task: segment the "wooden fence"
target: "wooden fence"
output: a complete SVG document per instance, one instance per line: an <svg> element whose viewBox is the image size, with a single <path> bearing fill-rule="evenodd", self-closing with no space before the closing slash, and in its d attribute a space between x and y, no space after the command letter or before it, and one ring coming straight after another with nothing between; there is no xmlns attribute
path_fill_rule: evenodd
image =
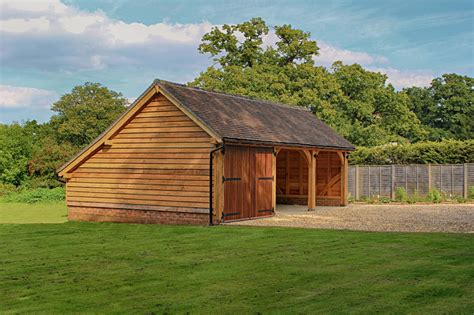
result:
<svg viewBox="0 0 474 315"><path fill-rule="evenodd" d="M461 196L467 199L469 187L474 186L474 164L451 164L437 165L433 164L415 165L399 165L349 166L349 173L348 187L350 195L357 200L364 197L383 197L394 198L396 187L403 187L406 191L408 195L412 195L416 191L421 196L425 196L432 189L437 189L448 196Z"/></svg>

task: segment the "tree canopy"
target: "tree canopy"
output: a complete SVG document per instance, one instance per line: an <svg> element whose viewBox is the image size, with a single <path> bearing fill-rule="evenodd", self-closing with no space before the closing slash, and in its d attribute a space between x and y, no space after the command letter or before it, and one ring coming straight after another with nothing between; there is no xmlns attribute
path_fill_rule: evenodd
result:
<svg viewBox="0 0 474 315"><path fill-rule="evenodd" d="M199 48L199 52L210 54L216 63L200 74L190 85L197 86L206 89L236 94L306 107L312 110L315 115L333 127L354 144L369 146L378 145L389 142L405 142L423 140L427 132L414 112L410 108L407 94L397 92L387 81L387 75L366 70L357 64L345 65L341 62L335 62L330 70L314 64L314 57L318 55L319 49L316 42L310 39L310 33L295 29L290 25L276 26L271 28L259 17L244 23L213 28L210 32L203 36L203 41ZM270 38L270 31L276 39L273 45L263 45Z"/></svg>
<svg viewBox="0 0 474 315"><path fill-rule="evenodd" d="M347 65L337 60L329 69L316 64L314 60L320 49L309 33L286 25L270 27L259 17L239 24L216 27L203 36L199 51L212 57L215 63L188 84L206 89L241 95L308 108L318 117L360 148L352 156L352 163L455 163L472 161L474 130L474 78L455 74L447 74L433 80L429 87L410 87L398 92L387 81L387 76L381 73L370 71L357 64ZM7 125L0 124L0 194L3 185L50 187L59 185L55 171L58 167L105 130L125 109L127 101L120 93L110 90L98 83L87 83L75 87L50 107L55 113L47 123L39 124L35 121L28 121L22 124L14 123Z"/></svg>
<svg viewBox="0 0 474 315"><path fill-rule="evenodd" d="M71 92L64 95L50 108L58 114L51 117L50 121L41 125L34 121L28 121L22 124L16 123L5 125L0 124L0 182L17 186L21 184L43 187L53 187L61 184L57 180L56 169L70 158L83 147L88 144L108 127L124 110L127 103L126 99L119 93L112 91L98 83L84 83L86 84L74 87Z"/></svg>
<svg viewBox="0 0 474 315"><path fill-rule="evenodd" d="M422 88L418 87L414 87L403 89L409 98L409 107L419 118L429 132L429 137L434 140L439 140L443 138L464 139L474 139L474 78L469 77L456 74L444 74L442 77L434 79L429 87Z"/></svg>
<svg viewBox="0 0 474 315"><path fill-rule="evenodd" d="M58 141L65 142L77 147L81 147L87 145L112 123L116 119L119 114L123 112L127 104L127 100L119 93L112 91L98 83L92 83L88 82L81 86L77 86L73 88L71 93L65 94L56 102L52 105L51 110L58 113L51 117L49 124L54 130Z"/></svg>

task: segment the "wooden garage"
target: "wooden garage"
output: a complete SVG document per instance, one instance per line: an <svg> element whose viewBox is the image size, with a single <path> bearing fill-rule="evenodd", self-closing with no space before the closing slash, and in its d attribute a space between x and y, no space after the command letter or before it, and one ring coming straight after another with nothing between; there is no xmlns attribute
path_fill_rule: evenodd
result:
<svg viewBox="0 0 474 315"><path fill-rule="evenodd" d="M94 141L58 170L59 175L66 180L67 201L69 220L79 220L179 224L216 224L227 221L249 219L273 215L278 203L295 204L307 204L310 211L318 205L347 205L347 156L355 148L305 108L272 103L228 94L207 91L157 79L128 109L122 116Z"/></svg>

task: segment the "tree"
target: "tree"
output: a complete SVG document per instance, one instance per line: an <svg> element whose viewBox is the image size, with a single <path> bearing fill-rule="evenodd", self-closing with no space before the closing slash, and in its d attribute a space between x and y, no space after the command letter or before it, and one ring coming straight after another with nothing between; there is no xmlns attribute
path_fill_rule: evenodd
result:
<svg viewBox="0 0 474 315"><path fill-rule="evenodd" d="M82 147L88 144L109 126L125 109L128 101L119 93L112 91L98 83L85 83L84 85L74 87L71 93L63 95L51 108L57 114L52 116L49 124L55 132L56 139L58 143L68 143L76 147Z"/></svg>
<svg viewBox="0 0 474 315"><path fill-rule="evenodd" d="M308 107L318 117L330 125L356 145L378 145L391 141L404 142L422 139L425 132L416 116L409 110L407 97L396 92L392 86L386 83L386 75L365 70L359 65L343 65L340 61L333 64L332 73L323 67L314 65L313 59L318 53L319 49L316 42L310 39L310 33L295 29L288 25L273 27L277 40L273 46L263 47L264 40L270 29L261 18L255 18L250 21L235 25L225 25L221 28L216 28L203 36L203 42L199 47L199 52L211 54L216 64L200 74L190 85L197 86L205 89L241 95L299 106Z"/></svg>
<svg viewBox="0 0 474 315"><path fill-rule="evenodd" d="M411 108L416 114L430 132L432 139L437 140L444 138L463 139L474 139L474 78L453 74L445 74L440 77L433 80L430 86L426 88L420 88L414 87L403 89L409 98Z"/></svg>
<svg viewBox="0 0 474 315"><path fill-rule="evenodd" d="M242 68L251 68L257 65L277 65L282 66L300 64L298 63L313 64L313 57L317 55L319 49L315 41L310 40L310 33L295 29L290 25L274 26L274 33L277 39L275 44L276 48L271 46L263 47L264 40L264 36L268 35L270 29L261 18L252 18L251 20L239 24L233 25L224 24L222 27L215 27L208 33L203 36L202 41L198 49L201 54L209 53L213 58L213 60L223 68L230 66L236 66Z"/></svg>
<svg viewBox="0 0 474 315"><path fill-rule="evenodd" d="M36 138L31 150L31 154L27 164L28 176L27 182L22 183L23 186L50 188L62 185L56 173L56 169L72 157L81 148L79 148L68 142L58 142L56 132L49 123L45 123L38 126L36 134Z"/></svg>
<svg viewBox="0 0 474 315"><path fill-rule="evenodd" d="M9 125L0 124L0 182L3 183L18 186L25 180L28 178L28 162L32 154L33 147L37 140L37 134L39 126L36 121L28 121L22 124L17 123L13 123Z"/></svg>
<svg viewBox="0 0 474 315"><path fill-rule="evenodd" d="M332 67L334 75L344 94L347 97L341 106L344 113L353 125L355 130L348 137L353 143L360 145L366 145L370 146L383 144L389 142L405 142L408 140L416 141L424 138L426 133L422 128L420 122L414 113L410 111L406 95L398 93L394 90L393 86L386 82L387 76L384 74L368 71L358 64L348 65L343 65L342 62L335 62ZM373 136L370 132L376 132Z"/></svg>

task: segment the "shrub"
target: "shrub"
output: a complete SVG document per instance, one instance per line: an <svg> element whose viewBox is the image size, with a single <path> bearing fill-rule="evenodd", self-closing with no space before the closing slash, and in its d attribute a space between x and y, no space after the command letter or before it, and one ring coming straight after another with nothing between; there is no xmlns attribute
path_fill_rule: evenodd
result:
<svg viewBox="0 0 474 315"><path fill-rule="evenodd" d="M375 196L371 196L373 197L368 198L367 202L370 204L373 204L378 203L378 198Z"/></svg>
<svg viewBox="0 0 474 315"><path fill-rule="evenodd" d="M358 147L350 156L350 163L353 165L375 165L398 164L445 164L474 163L474 139L464 141L456 140L445 140L438 142L419 142L411 144L389 144L373 147Z"/></svg>
<svg viewBox="0 0 474 315"><path fill-rule="evenodd" d="M17 187L12 184L4 183L0 183L0 197L7 194L17 191Z"/></svg>
<svg viewBox="0 0 474 315"><path fill-rule="evenodd" d="M439 190L435 189L433 189L429 191L427 197L428 200L434 203L439 203L443 200L442 195Z"/></svg>
<svg viewBox="0 0 474 315"><path fill-rule="evenodd" d="M466 198L459 196L457 198L456 196L456 201L459 203L466 203L467 199L466 201Z"/></svg>
<svg viewBox="0 0 474 315"><path fill-rule="evenodd" d="M407 200L408 203L413 204L414 204L420 201L420 199L419 194L417 190L415 190L412 196L410 196Z"/></svg>
<svg viewBox="0 0 474 315"><path fill-rule="evenodd" d="M45 176L41 177L31 177L27 180L26 180L22 183L21 187L28 190L40 188L48 188L48 189L52 188L61 187L62 185L63 184L56 179L54 178L49 178Z"/></svg>
<svg viewBox="0 0 474 315"><path fill-rule="evenodd" d="M15 192L11 192L2 197L2 200L6 202L22 202L27 203L50 202L54 202L63 201L65 198L65 191L63 187L58 187L51 189L45 188L29 189L25 189Z"/></svg>
<svg viewBox="0 0 474 315"><path fill-rule="evenodd" d="M387 203L390 203L391 201L391 199L387 197L380 197L379 200L380 203L385 203L383 204Z"/></svg>
<svg viewBox="0 0 474 315"><path fill-rule="evenodd" d="M406 188L401 187L397 187L395 190L395 200L399 202L406 202L407 200L407 193L405 189Z"/></svg>
<svg viewBox="0 0 474 315"><path fill-rule="evenodd" d="M364 195L362 196L360 196L359 200L363 202L368 202L369 201L369 197Z"/></svg>
<svg viewBox="0 0 474 315"><path fill-rule="evenodd" d="M468 198L470 199L474 199L474 186L470 186L468 190Z"/></svg>

